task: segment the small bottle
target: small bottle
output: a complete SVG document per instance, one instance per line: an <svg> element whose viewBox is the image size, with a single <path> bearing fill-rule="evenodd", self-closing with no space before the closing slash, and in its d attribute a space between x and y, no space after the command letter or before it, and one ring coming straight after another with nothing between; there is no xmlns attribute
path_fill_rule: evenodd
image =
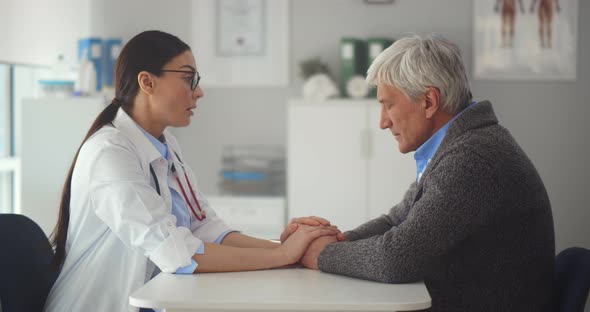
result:
<svg viewBox="0 0 590 312"><path fill-rule="evenodd" d="M77 80L75 86L75 93L79 95L85 96L90 95L96 93L97 81L97 76L96 69L93 62L90 59L90 49L88 49L87 53L83 59L82 59L79 67Z"/></svg>

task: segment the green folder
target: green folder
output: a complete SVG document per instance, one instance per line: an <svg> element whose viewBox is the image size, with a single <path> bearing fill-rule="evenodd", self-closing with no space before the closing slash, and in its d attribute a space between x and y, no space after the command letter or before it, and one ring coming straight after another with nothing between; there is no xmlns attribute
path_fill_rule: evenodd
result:
<svg viewBox="0 0 590 312"><path fill-rule="evenodd" d="M368 49L367 58L367 69L368 69L377 56L384 50L394 43L394 39L390 38L374 37L367 40ZM377 92L377 87L372 87L369 92L369 97L376 98Z"/></svg>
<svg viewBox="0 0 590 312"><path fill-rule="evenodd" d="M359 39L346 37L341 39L341 58L340 85L342 94L346 97L349 97L346 87L348 80L352 77L358 75L366 77L367 63L367 45L365 41Z"/></svg>

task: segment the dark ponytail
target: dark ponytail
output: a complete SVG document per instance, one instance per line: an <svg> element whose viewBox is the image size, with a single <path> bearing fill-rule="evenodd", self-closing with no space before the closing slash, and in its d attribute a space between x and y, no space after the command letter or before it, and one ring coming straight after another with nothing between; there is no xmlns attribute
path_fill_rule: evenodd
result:
<svg viewBox="0 0 590 312"><path fill-rule="evenodd" d="M51 237L52 245L55 250L54 266L58 271L65 261L66 253L65 248L69 223L72 175L82 145L95 133L104 126L112 122L120 107L130 115L135 97L140 89L137 80L139 72L146 71L159 76L164 65L177 56L190 49L188 45L175 36L159 31L145 31L131 39L122 50L117 60L115 68L115 98L97 117L91 126L77 151L67 174L61 197L58 221Z"/></svg>

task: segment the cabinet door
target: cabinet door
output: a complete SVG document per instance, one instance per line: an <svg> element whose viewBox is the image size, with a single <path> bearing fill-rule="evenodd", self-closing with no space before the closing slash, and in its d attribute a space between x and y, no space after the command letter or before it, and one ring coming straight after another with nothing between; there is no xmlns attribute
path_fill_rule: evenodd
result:
<svg viewBox="0 0 590 312"><path fill-rule="evenodd" d="M96 16L90 10L91 2L103 2L99 1L56 0L52 1L22 0L1 0L0 5L0 36L2 40L0 44L0 61L4 63L27 64L41 64L48 65L55 64L58 59L58 55L64 55L66 62L71 63L77 61L77 39L87 37L91 33L89 20ZM96 18L97 21L103 18Z"/></svg>
<svg viewBox="0 0 590 312"><path fill-rule="evenodd" d="M19 142L22 149L21 160L22 183L21 200L21 213L31 218L44 230L47 235L51 234L57 222L60 198L66 175L75 154L91 124L104 107L104 100L100 98L71 98L67 99L53 98L41 98L39 99L24 99L22 105L21 142Z"/></svg>
<svg viewBox="0 0 590 312"><path fill-rule="evenodd" d="M222 196L213 196L207 198L212 208L219 217L234 230L243 231L245 234L260 238L269 239L278 239L285 226L285 199L282 197L254 197L248 196L244 197Z"/></svg>
<svg viewBox="0 0 590 312"><path fill-rule="evenodd" d="M385 213L389 212L391 207L400 202L409 186L416 178L416 167L413 155L415 153L402 154L399 150L398 143L389 129L384 130L380 129L379 123L380 117L380 105L376 101L369 106L369 116L368 120L371 134L371 148L369 154L368 169L369 173L368 186L369 217L373 218Z"/></svg>
<svg viewBox="0 0 590 312"><path fill-rule="evenodd" d="M288 140L288 204L289 218L312 215L325 217L342 230L352 229L368 219L366 194L367 176L365 153L361 148L366 125L367 113L366 106L359 102L342 100L310 102L311 101L290 101L288 109Z"/></svg>

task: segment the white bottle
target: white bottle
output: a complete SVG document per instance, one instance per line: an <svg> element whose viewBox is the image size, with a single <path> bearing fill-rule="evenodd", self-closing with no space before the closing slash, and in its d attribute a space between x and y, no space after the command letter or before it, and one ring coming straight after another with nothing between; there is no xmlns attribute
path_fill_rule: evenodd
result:
<svg viewBox="0 0 590 312"><path fill-rule="evenodd" d="M96 93L97 79L97 73L94 64L90 59L90 49L88 49L86 55L81 61L79 68L75 89L80 95L91 95Z"/></svg>

